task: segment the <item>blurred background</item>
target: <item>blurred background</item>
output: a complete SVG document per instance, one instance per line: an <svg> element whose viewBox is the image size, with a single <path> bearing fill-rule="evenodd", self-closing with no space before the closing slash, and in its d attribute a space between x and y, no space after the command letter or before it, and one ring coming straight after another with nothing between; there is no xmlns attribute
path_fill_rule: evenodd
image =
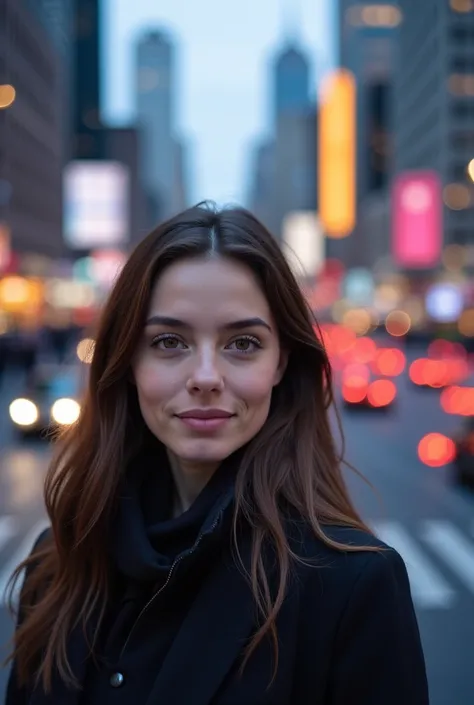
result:
<svg viewBox="0 0 474 705"><path fill-rule="evenodd" d="M433 705L473 705L472 651L474 642L474 163L474 0L427 0L380 3L345 0L200 0L160 0L0 0L0 643L12 633L3 598L8 577L46 523L41 487L50 454L47 430L75 422L80 412L80 399L93 351L93 326L101 305L132 247L161 220L202 199L246 205L268 226L288 257L317 316L334 369L336 400L341 410L348 458L375 487L376 493L351 475L347 477L359 509L380 537L399 550L407 564L426 655ZM0 701L7 672L0 672Z"/></svg>

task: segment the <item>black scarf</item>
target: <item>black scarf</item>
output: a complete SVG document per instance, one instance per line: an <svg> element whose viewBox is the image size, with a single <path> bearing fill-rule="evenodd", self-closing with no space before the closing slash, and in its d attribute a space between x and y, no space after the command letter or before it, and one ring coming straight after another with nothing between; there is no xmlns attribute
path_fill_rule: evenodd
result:
<svg viewBox="0 0 474 705"><path fill-rule="evenodd" d="M177 517L172 517L174 482L167 454L162 444L155 443L143 450L137 458L131 462L124 476L119 498L117 512L111 527L111 544L112 561L119 573L127 582L148 583L158 584L164 580L177 556L191 548L199 536L207 538L214 534L220 534L220 520L225 510L228 518L233 497L234 483L242 453L238 450L221 464L189 509Z"/></svg>

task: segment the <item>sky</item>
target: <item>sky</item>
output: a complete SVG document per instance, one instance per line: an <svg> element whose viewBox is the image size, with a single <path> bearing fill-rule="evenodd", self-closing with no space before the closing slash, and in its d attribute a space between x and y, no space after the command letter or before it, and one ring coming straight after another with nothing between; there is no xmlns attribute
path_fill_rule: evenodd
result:
<svg viewBox="0 0 474 705"><path fill-rule="evenodd" d="M232 203L244 204L249 184L251 165L251 145L271 131L269 64L279 44L285 37L289 26L296 25L301 42L312 62L314 95L322 74L334 65L335 49L335 0L104 0L103 115L111 125L130 124L134 119L134 50L137 39L143 30L163 27L168 29L176 41L177 57L177 131L188 147L187 163L191 202L210 199L221 205Z"/></svg>

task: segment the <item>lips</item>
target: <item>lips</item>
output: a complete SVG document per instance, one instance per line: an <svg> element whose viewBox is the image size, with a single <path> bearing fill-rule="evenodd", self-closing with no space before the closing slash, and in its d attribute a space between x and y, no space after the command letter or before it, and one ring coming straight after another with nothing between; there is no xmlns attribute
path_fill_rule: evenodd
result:
<svg viewBox="0 0 474 705"><path fill-rule="evenodd" d="M199 408L197 409L188 410L177 415L180 420L192 433L205 434L212 434L216 433L221 429L225 428L230 419L236 415L232 413L221 409L207 409Z"/></svg>
<svg viewBox="0 0 474 705"><path fill-rule="evenodd" d="M218 409L193 409L177 414L178 417L184 419L198 419L202 420L219 419L225 419L234 416L234 414L230 412L224 410Z"/></svg>

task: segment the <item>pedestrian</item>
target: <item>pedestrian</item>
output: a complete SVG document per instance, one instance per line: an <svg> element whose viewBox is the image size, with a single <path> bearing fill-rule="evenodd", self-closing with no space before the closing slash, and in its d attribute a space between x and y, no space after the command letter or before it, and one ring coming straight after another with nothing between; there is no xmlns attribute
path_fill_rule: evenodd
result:
<svg viewBox="0 0 474 705"><path fill-rule="evenodd" d="M428 705L424 659L405 566L398 553L375 538L356 511L345 486L328 413L332 401L330 366L317 327L275 238L247 211L199 205L162 224L138 245L125 265L106 303L96 337L88 387L79 421L61 437L45 483L45 500L51 526L39 539L26 565L6 705L17 705L325 705Z"/></svg>

